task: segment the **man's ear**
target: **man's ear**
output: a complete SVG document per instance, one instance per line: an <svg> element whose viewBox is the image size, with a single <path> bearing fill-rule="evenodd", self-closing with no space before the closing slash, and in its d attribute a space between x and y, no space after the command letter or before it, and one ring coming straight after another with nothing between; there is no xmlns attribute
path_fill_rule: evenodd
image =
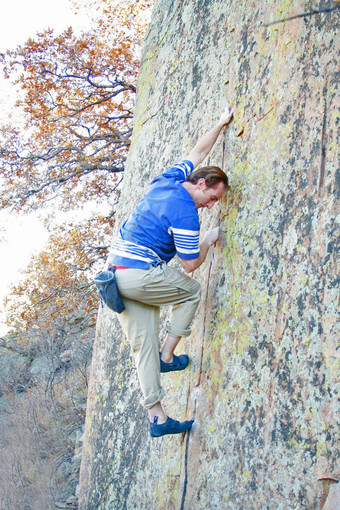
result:
<svg viewBox="0 0 340 510"><path fill-rule="evenodd" d="M199 189L203 190L201 189L205 189L206 185L206 182L204 178L200 178L197 183L197 184L199 188Z"/></svg>

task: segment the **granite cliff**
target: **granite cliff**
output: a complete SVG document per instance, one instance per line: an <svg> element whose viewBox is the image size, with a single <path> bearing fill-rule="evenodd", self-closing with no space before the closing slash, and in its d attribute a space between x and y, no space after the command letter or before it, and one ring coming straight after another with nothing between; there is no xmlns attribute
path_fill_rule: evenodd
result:
<svg viewBox="0 0 340 510"><path fill-rule="evenodd" d="M105 308L99 312L90 383L80 486L80 506L81 510L163 509L317 509L324 504L322 479L337 479L339 474L337 442L340 430L336 387L339 368L336 349L336 214L339 131L338 59L339 51L339 10L337 2L286 1L161 0L156 4L144 46L132 141L117 218L117 229L155 175L187 154L199 136L216 121L227 100L235 107L235 118L216 145L206 163L221 165L230 178L231 190L224 202L201 215L202 232L219 224L224 233L210 258L193 276L202 282L203 294L191 337L182 343L180 350L192 356L188 371L162 376L167 394L164 404L169 415L178 419L194 417L197 423L189 435L150 439L130 350L114 313Z"/></svg>

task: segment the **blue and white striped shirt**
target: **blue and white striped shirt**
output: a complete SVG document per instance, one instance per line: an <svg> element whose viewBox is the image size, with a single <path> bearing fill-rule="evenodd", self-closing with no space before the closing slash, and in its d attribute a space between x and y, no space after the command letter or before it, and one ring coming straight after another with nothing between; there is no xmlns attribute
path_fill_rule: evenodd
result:
<svg viewBox="0 0 340 510"><path fill-rule="evenodd" d="M190 194L181 184L193 170L192 162L185 160L175 165L153 180L149 189L137 206L131 216L121 227L118 238L111 247L109 261L112 265L146 269L163 261L168 262L177 254L182 259L196 259L199 255L199 232L200 228L197 208Z"/></svg>

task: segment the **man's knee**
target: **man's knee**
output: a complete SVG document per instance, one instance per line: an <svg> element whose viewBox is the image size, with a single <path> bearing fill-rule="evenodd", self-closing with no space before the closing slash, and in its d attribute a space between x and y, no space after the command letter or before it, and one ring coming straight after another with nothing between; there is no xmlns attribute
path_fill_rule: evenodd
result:
<svg viewBox="0 0 340 510"><path fill-rule="evenodd" d="M195 285L194 286L194 290L193 295L194 299L200 302L202 290L201 289L201 285L198 281L194 280Z"/></svg>

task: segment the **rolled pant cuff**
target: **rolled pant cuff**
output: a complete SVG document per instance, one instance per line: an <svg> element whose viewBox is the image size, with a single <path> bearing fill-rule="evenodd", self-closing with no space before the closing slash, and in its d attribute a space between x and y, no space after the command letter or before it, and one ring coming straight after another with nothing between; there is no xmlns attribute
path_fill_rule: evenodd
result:
<svg viewBox="0 0 340 510"><path fill-rule="evenodd" d="M169 324L167 326L167 332L170 336L175 337L186 337L190 336L191 332L191 328L181 329L180 329L173 327Z"/></svg>
<svg viewBox="0 0 340 510"><path fill-rule="evenodd" d="M144 408L148 409L152 407L157 403L160 402L165 395L165 392L162 387L160 390L147 397L146 398L141 400L141 403Z"/></svg>

